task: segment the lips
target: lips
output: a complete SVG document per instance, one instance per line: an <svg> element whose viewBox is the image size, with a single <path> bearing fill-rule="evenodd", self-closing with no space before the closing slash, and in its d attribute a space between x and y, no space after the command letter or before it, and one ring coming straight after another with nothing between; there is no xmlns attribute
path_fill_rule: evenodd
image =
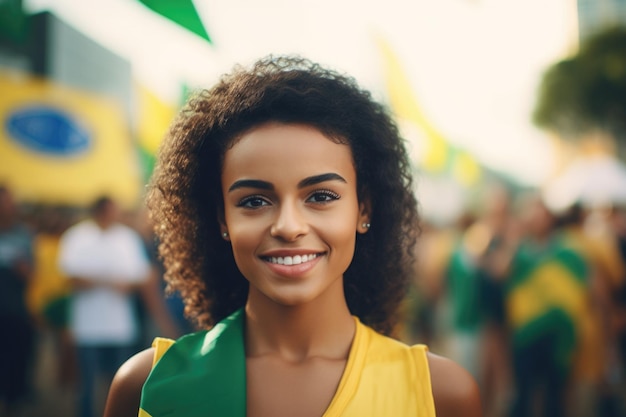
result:
<svg viewBox="0 0 626 417"><path fill-rule="evenodd" d="M287 254L284 250L280 253L276 252L263 255L260 258L272 274L283 279L297 279L305 277L315 267L325 254L325 252L309 252L303 251L296 253Z"/></svg>

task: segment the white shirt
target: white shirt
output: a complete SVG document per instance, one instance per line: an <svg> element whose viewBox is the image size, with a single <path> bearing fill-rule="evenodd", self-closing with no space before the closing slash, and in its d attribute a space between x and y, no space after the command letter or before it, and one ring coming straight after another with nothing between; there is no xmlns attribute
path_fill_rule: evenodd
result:
<svg viewBox="0 0 626 417"><path fill-rule="evenodd" d="M150 266L140 237L135 231L121 224L114 225L104 230L91 220L85 220L68 229L62 237L60 245L59 264L62 271L69 277L82 277L95 280L138 283L147 279ZM76 341L80 345L126 345L134 342L138 335L138 325L131 296L106 287L96 287L91 289L76 291L73 295L70 313L70 326Z"/></svg>

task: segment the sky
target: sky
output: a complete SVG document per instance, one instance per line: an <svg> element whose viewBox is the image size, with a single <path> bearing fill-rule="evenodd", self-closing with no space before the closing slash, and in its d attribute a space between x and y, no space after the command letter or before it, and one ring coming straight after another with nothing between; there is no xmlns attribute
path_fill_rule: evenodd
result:
<svg viewBox="0 0 626 417"><path fill-rule="evenodd" d="M385 87L376 40L383 39L391 45L410 78L412 93L433 125L454 145L467 150L483 163L527 185L541 185L554 173L555 158L553 144L546 134L532 125L531 114L540 77L545 68L575 50L575 9L572 0L362 0L196 0L195 5L214 44L209 43L149 11L136 0L24 0L24 5L29 11L50 10L65 21L131 62L135 78L168 103L179 99L181 84L208 86L236 63L249 63L266 54L297 53L352 75L377 98L385 101Z"/></svg>

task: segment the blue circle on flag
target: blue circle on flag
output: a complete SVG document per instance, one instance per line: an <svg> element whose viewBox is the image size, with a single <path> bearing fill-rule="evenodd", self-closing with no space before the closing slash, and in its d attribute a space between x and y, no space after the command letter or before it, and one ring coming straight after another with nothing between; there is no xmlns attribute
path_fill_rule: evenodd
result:
<svg viewBox="0 0 626 417"><path fill-rule="evenodd" d="M7 117L5 127L10 137L25 147L42 153L60 156L70 156L84 152L90 147L92 140L91 136L87 130L73 119L70 115L52 107L39 105L16 110Z"/></svg>

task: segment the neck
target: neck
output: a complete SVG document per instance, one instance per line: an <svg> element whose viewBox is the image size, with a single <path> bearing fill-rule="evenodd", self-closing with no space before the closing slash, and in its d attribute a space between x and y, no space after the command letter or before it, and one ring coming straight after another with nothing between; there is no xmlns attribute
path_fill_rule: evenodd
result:
<svg viewBox="0 0 626 417"><path fill-rule="evenodd" d="M113 224L113 222L105 220L97 219L95 219L95 222L100 229L102 230L106 230L112 226Z"/></svg>
<svg viewBox="0 0 626 417"><path fill-rule="evenodd" d="M349 311L342 290L339 296L321 297L308 303L295 306L280 305L261 296L256 296L253 292L246 303L246 356L251 357L269 355L274 355L293 362L301 362L313 357L320 357L336 359L343 359L347 358L355 331L355 322Z"/></svg>

